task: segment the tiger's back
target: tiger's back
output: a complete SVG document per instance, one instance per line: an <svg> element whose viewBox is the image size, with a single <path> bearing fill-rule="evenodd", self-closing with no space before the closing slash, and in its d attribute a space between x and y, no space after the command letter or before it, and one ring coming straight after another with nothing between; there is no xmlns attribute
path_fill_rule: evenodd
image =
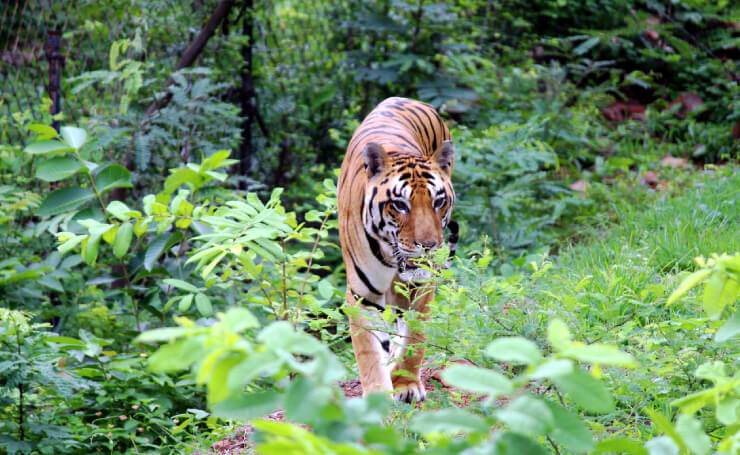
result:
<svg viewBox="0 0 740 455"><path fill-rule="evenodd" d="M413 282L424 273L411 261L426 254L443 245L442 231L449 221L455 195L450 180L453 165L454 153L449 130L433 107L428 104L404 98L393 97L381 102L364 120L352 137L342 164L338 187L338 211L340 238L347 277L347 304L382 310L388 305L401 308L417 304L402 299L393 292L393 281ZM392 371L381 365L388 360L390 341L388 336L366 329L367 321L359 316L351 319L353 344L364 390L389 390L394 387L407 390L401 399L423 399L424 391L418 380L413 384L405 384L401 378L390 378ZM433 293L428 292L420 300L418 311L422 314ZM418 373L418 367L402 360L398 365ZM429 290L429 285L419 287Z"/></svg>

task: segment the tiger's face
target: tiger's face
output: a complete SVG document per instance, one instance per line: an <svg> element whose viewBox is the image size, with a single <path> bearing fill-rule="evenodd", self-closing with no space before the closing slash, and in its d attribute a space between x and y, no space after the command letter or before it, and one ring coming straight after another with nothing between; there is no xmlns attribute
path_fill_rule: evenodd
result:
<svg viewBox="0 0 740 455"><path fill-rule="evenodd" d="M364 148L365 168L368 176L363 213L363 223L372 250L379 250L381 260L387 266L396 267L403 281L410 281L426 278L428 273L411 260L427 255L443 245L443 231L450 219L455 197L450 178L453 162L454 148L451 141L446 141L431 157L404 155L394 158L379 145L371 143Z"/></svg>

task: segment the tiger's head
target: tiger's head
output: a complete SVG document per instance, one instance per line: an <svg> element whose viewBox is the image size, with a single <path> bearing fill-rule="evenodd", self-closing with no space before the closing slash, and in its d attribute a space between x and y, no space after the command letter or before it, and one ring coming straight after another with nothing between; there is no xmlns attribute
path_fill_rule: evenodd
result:
<svg viewBox="0 0 740 455"><path fill-rule="evenodd" d="M410 260L429 254L443 245L443 231L450 219L455 197L451 181L451 175L454 158L454 147L451 141L446 141L430 156L395 154L392 150L386 151L380 144L368 143L363 150L364 164L368 179L362 216L371 250L380 250L381 259L387 266L396 267L402 280L411 281L426 278L428 273Z"/></svg>

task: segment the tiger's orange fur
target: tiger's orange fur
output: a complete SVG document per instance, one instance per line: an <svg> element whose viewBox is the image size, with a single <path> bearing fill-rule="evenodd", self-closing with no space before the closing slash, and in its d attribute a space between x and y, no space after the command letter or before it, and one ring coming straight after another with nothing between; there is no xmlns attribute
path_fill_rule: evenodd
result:
<svg viewBox="0 0 740 455"><path fill-rule="evenodd" d="M425 391L419 376L420 365L424 355L424 334L409 331L402 318L397 319L394 327L377 329L379 319L367 316L368 312L381 311L390 306L400 312L413 308L425 319L435 286L419 280L426 274L410 260L424 255L440 247L443 242L443 230L450 220L455 194L450 180L454 159L454 151L449 130L433 107L425 103L403 98L389 98L378 105L364 120L355 132L349 144L340 172L338 190L338 210L340 238L347 277L346 303L350 306L358 306L364 311L351 311L350 318L352 343L364 392L395 390L394 398L407 401L425 399ZM401 282L410 288L409 298L397 293L394 282ZM393 374L403 369L411 374ZM389 333L395 333L393 341Z"/></svg>

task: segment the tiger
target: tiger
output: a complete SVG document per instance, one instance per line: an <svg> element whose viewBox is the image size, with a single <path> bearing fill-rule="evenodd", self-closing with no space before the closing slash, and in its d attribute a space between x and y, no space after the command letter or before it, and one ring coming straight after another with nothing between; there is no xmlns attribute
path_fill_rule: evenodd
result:
<svg viewBox="0 0 740 455"><path fill-rule="evenodd" d="M345 299L349 314L350 334L364 395L374 392L390 393L395 400L408 402L423 401L427 396L420 374L420 365L424 356L425 335L419 330L410 330L403 320L403 312L414 309L422 321L428 319L429 305L434 295L434 284L428 279L429 271L415 260L440 248L444 241L443 230L449 226L450 259L457 244L458 224L450 219L456 196L451 181L454 159L454 147L449 130L435 109L429 104L407 98L393 97L381 102L360 124L349 143L340 171L337 189L338 224L342 256L346 271L347 289ZM388 329L377 328L378 315L390 307L399 315ZM407 291L396 289L399 282Z"/></svg>

